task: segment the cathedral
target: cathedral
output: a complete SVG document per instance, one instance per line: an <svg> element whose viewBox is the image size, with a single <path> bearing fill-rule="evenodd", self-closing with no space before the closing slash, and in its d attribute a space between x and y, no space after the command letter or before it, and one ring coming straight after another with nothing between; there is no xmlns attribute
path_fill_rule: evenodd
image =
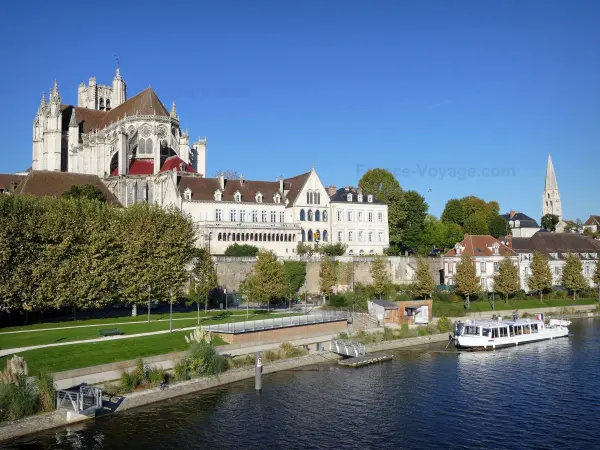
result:
<svg viewBox="0 0 600 450"><path fill-rule="evenodd" d="M141 201L164 203L159 199L165 174L174 170L204 176L206 167L206 139L199 139L190 146L189 133L180 127L180 122L174 102L169 112L151 87L128 99L126 85L118 67L111 85L97 84L94 77L90 78L87 87L83 82L78 86L77 105L62 104L57 81L52 88L47 103L44 93L34 120L32 170L78 173L99 176L124 206Z"/></svg>

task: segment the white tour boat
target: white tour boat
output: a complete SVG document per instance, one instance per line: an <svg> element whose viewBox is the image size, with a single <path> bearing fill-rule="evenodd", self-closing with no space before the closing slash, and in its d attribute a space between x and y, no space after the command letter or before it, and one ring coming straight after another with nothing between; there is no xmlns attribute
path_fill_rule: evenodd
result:
<svg viewBox="0 0 600 450"><path fill-rule="evenodd" d="M504 347L515 346L526 343L568 336L569 332L568 327L572 322L567 320L552 319L546 324L543 314L537 314L535 319L520 319L516 317L510 320L500 318L484 320L469 320L464 323L459 322L456 326L454 335L455 345L459 349L482 350L491 350Z"/></svg>

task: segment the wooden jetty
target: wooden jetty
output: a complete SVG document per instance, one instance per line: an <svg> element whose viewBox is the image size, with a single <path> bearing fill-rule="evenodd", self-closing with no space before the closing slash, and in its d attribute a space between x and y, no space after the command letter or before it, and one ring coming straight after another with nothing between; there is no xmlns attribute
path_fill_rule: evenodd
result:
<svg viewBox="0 0 600 450"><path fill-rule="evenodd" d="M349 367L361 367L366 365L373 364L394 359L392 355L378 354L373 354L371 355L366 355L362 356L343 359L338 361L338 364Z"/></svg>

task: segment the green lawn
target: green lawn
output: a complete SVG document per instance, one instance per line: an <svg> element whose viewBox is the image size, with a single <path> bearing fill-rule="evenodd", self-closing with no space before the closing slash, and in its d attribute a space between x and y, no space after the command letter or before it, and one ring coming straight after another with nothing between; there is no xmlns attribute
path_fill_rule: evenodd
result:
<svg viewBox="0 0 600 450"><path fill-rule="evenodd" d="M126 322L135 323L147 323L147 314L142 314L134 317L129 316L106 318L61 321L53 322L45 322L22 326L2 328L0 330L0 337L2 332L24 330L69 327L87 325L109 325L112 323L122 323ZM177 313L173 313L173 317L178 319L182 318L197 319L197 312L193 311L191 312ZM151 314L151 322L159 320L169 320L169 313ZM224 311L208 311L207 313L200 311L200 317L221 315ZM235 315L246 315L246 310L242 309L237 310L228 310ZM251 308L248 312L252 314L257 311Z"/></svg>
<svg viewBox="0 0 600 450"><path fill-rule="evenodd" d="M108 341L38 349L24 352L20 354L27 362L30 375L37 375L42 370L52 373L78 368L110 363L114 362L164 354L177 351L182 351L188 348L184 332L175 332L171 334L156 335L140 338ZM5 360L13 355L0 358L0 366L5 367ZM220 337L215 337L215 345L225 344Z"/></svg>
<svg viewBox="0 0 600 450"><path fill-rule="evenodd" d="M0 349L15 348L88 339L99 338L99 330L107 328L106 321L100 324L83 328L69 328L45 331L37 331L22 333L0 334ZM134 334L165 330L169 329L169 321L160 322L152 321L150 322L140 322L115 326L126 334ZM201 317L201 325L211 325L223 323L239 322L246 320L246 315L233 315L222 318L215 318L215 314L205 318ZM182 328L196 326L197 318L173 321L173 330ZM289 314L251 314L248 320L256 320L276 318L289 316ZM128 342L142 338L131 338L121 342ZM17 329L31 329L31 327L22 327ZM112 328L109 323L108 328Z"/></svg>
<svg viewBox="0 0 600 450"><path fill-rule="evenodd" d="M597 299L578 299L574 301L571 299L549 299L542 302L538 299L533 298L524 300L520 300L512 299L506 304L502 298L496 298L495 305L495 311L510 311L537 308L560 307L570 307L578 305L591 305L599 303ZM463 301L455 303L433 300L433 315L436 317L460 317L466 315L467 312L492 312L492 305L487 300L479 300L470 302L469 310L465 310Z"/></svg>

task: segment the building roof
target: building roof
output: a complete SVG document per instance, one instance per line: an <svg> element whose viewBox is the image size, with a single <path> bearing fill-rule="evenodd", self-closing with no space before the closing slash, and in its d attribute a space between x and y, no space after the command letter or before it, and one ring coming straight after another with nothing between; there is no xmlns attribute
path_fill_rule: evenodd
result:
<svg viewBox="0 0 600 450"><path fill-rule="evenodd" d="M288 191L286 196L289 201L289 204L292 205L295 201L300 193L303 187L310 176L311 172L307 172L285 180L284 186L284 190Z"/></svg>
<svg viewBox="0 0 600 450"><path fill-rule="evenodd" d="M360 203L358 200L358 195L363 192L351 187L339 188L334 194L330 196L330 202L343 202L347 203L349 202L356 203ZM363 194L362 199L362 203L369 203L368 202L368 195ZM372 196L372 202L369 202L375 204L382 204L384 203L376 200L375 196ZM353 194L350 202L348 199L348 194Z"/></svg>
<svg viewBox="0 0 600 450"><path fill-rule="evenodd" d="M587 226L591 225L595 225L600 226L600 216L596 215L590 215L590 217L586 220L587 221L583 224Z"/></svg>
<svg viewBox="0 0 600 450"><path fill-rule="evenodd" d="M510 211L512 212L501 215L506 221L518 221L520 222L518 227L516 226L513 228L537 228L539 229L540 227L535 220L528 216L522 213L518 212Z"/></svg>
<svg viewBox="0 0 600 450"><path fill-rule="evenodd" d="M376 305L383 307L385 309L399 309L399 306L386 300L375 299L373 300L369 300Z"/></svg>
<svg viewBox="0 0 600 450"><path fill-rule="evenodd" d="M152 88L148 88L109 111L102 111L70 105L61 104L61 109L63 113L62 120L62 126L63 130L68 129L71 116L75 110L76 120L84 134L97 129L102 129L108 126L112 122L116 122L122 119L126 116L132 116L137 114L144 115L154 115L166 117L171 116Z"/></svg>
<svg viewBox="0 0 600 450"><path fill-rule="evenodd" d="M192 173L197 173L190 165L186 163L177 155L173 155L166 159L161 168L160 172L170 171L174 169L185 172Z"/></svg>
<svg viewBox="0 0 600 450"><path fill-rule="evenodd" d="M150 175L154 174L154 160L146 158L144 159L134 159L130 161L127 175ZM186 163L178 156L174 155L166 159L158 172L164 172L176 169L179 171L190 173L196 173L194 169L190 165ZM110 176L119 176L118 167L117 166L111 173Z"/></svg>
<svg viewBox="0 0 600 450"><path fill-rule="evenodd" d="M178 188L181 194L187 189L190 189L192 194L191 200L205 200L214 201L214 195L217 190L221 190L222 196L220 201L226 201L235 202L234 194L238 191L241 195L241 202L256 203L256 194L261 193L263 197L262 203L275 204L274 197L278 192L280 195L280 203L285 204L284 194L279 191L280 186L279 182L244 180L230 180L224 179L224 189L221 189L218 178L206 178L190 176L182 176L178 184Z"/></svg>
<svg viewBox="0 0 600 450"><path fill-rule="evenodd" d="M460 242L461 246L464 247L464 253L468 253L475 257L482 256L496 256L491 247L495 244L497 244L499 248L499 256L516 256L517 253L501 242L490 235L472 235L466 234L462 242ZM454 247L443 256L450 257L457 256L456 250Z"/></svg>
<svg viewBox="0 0 600 450"><path fill-rule="evenodd" d="M529 238L521 238L513 237L512 241L514 250L519 253L531 253L538 251L547 255L551 253L595 253L600 252L600 242L589 237L576 233L537 233Z"/></svg>
<svg viewBox="0 0 600 450"><path fill-rule="evenodd" d="M0 174L0 191L6 190L9 192L14 192L21 181L25 178L23 175L7 174Z"/></svg>
<svg viewBox="0 0 600 450"><path fill-rule="evenodd" d="M23 180L16 189L15 194L30 195L41 197L46 196L59 197L72 186L79 185L89 184L96 187L106 194L108 204L120 205L120 202L104 184L98 176L94 175L82 174L65 172L41 171L36 170L29 173Z"/></svg>

